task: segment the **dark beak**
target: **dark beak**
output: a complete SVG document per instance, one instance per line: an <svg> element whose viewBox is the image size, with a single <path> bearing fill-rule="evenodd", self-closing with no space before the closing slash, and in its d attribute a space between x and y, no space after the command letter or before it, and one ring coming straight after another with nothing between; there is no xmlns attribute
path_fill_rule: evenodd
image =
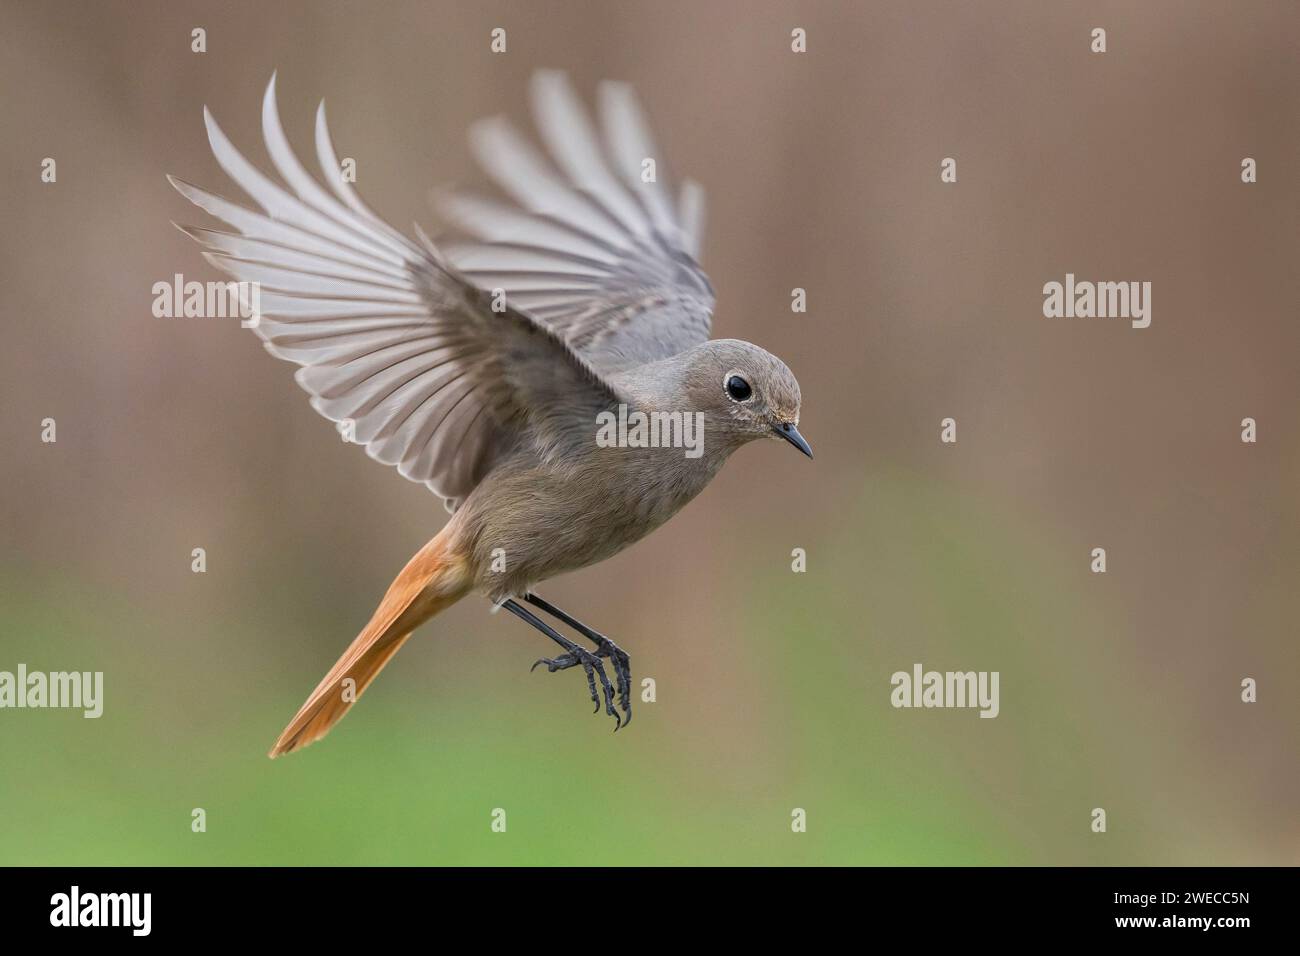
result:
<svg viewBox="0 0 1300 956"><path fill-rule="evenodd" d="M774 427L775 434L787 441L812 460L813 454L808 443L792 423L784 423Z"/></svg>

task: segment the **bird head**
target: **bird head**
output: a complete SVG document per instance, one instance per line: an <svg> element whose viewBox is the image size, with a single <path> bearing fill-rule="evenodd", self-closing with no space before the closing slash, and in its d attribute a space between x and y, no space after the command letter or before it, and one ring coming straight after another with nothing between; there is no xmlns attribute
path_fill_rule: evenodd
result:
<svg viewBox="0 0 1300 956"><path fill-rule="evenodd" d="M706 444L710 430L737 445L759 438L768 438L786 441L811 458L811 448L798 430L801 399L800 387L794 375L780 359L757 346L733 338L708 341L687 354L684 379L687 400L706 415Z"/></svg>

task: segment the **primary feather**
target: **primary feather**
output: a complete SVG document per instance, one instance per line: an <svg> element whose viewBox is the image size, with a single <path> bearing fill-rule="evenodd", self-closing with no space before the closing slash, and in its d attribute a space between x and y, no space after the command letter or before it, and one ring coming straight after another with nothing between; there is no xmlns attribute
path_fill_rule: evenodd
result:
<svg viewBox="0 0 1300 956"><path fill-rule="evenodd" d="M470 193L442 193L439 205L445 217L477 241L447 246L447 257L480 287L503 289L511 301L550 326L606 375L684 352L709 339L714 293L696 260L703 217L702 190L688 182L675 205L665 182L664 165L631 87L620 83L603 83L598 96L603 127L598 134L564 74L555 71L540 71L533 77L532 98L536 124L554 166L503 118L484 119L470 133L477 161L515 205L485 199ZM641 175L645 160L655 160L655 175L647 180Z"/></svg>
<svg viewBox="0 0 1300 956"><path fill-rule="evenodd" d="M333 421L351 423L353 437L373 457L442 496L453 511L501 455L526 439L544 456L563 454L569 422L590 423L599 409L618 400L618 392L552 329L513 306L494 310L492 298L444 262L430 246L415 243L376 217L343 180L321 108L317 113L316 147L329 193L305 169L290 148L279 118L273 76L263 101L262 122L269 157L288 189L261 172L236 149L205 108L205 122L214 155L226 174L262 208L261 213L179 180L170 180L182 195L239 232L182 226L213 264L240 280L260 283L260 318L254 328L272 354L300 365L296 378L317 411Z"/></svg>

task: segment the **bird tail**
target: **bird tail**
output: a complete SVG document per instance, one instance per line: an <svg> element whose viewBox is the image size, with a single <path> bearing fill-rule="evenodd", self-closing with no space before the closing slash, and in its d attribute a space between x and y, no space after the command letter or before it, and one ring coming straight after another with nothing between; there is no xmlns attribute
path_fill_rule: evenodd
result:
<svg viewBox="0 0 1300 956"><path fill-rule="evenodd" d="M393 582L367 625L322 680L283 731L268 755L272 758L301 749L321 738L344 716L368 685L418 626L468 592L471 582L468 561L451 551L449 529L445 528L412 558Z"/></svg>

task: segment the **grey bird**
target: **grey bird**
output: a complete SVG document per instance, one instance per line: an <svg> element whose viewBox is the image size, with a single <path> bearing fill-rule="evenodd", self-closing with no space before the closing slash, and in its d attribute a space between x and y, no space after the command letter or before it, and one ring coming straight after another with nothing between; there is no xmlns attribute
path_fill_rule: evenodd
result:
<svg viewBox="0 0 1300 956"><path fill-rule="evenodd" d="M209 143L221 168L262 208L253 210L170 176L177 191L236 232L177 225L203 247L208 261L261 292L253 328L273 356L299 364L296 377L314 407L375 458L441 496L452 517L397 575L368 624L314 690L272 747L269 756L295 751L321 738L341 718L417 626L470 592L480 593L545 634L561 650L536 662L552 672L581 667L593 704L621 725L631 719L630 658L614 642L535 594L539 582L610 557L664 523L704 488L734 450L759 437L785 441L812 458L799 429L800 387L785 363L754 344L709 338L715 295L698 262L704 201L700 186L687 181L674 200L659 169L645 175L658 156L639 105L627 84L604 83L598 88L599 130L561 72L543 71L531 82L534 113L549 160L501 118L474 125L470 140L480 163L506 198L450 191L439 198L442 215L466 238L439 248L418 227L413 241L374 215L342 174L321 104L316 114L315 145L324 187L293 154L279 119L273 75L263 99L262 128L269 156L285 187L263 174L236 149L204 108ZM703 423L698 454L646 440L645 431L611 442L598 440L599 423L616 418L670 426L690 420ZM568 639L525 604L576 630L594 649Z"/></svg>

